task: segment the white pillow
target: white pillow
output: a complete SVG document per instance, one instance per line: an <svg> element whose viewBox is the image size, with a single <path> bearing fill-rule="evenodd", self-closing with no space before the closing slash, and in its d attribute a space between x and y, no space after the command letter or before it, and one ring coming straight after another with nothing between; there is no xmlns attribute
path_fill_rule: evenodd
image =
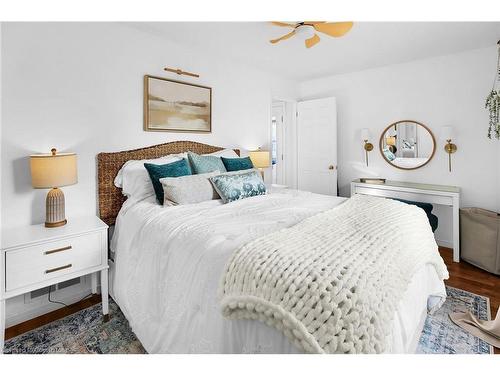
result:
<svg viewBox="0 0 500 375"><path fill-rule="evenodd" d="M187 158L187 153L180 153L178 154L170 154L156 159L130 160L125 163L117 174L114 180L114 185L117 187L122 189L122 193L129 198L142 199L154 194L154 190L148 173L144 166L144 163L148 163L160 165L169 163L180 160L183 158ZM211 155L232 158L239 157L233 149L224 149L219 151L204 155Z"/></svg>
<svg viewBox="0 0 500 375"><path fill-rule="evenodd" d="M122 194L130 198L139 200L155 194L149 175L143 163L147 163L159 165L168 164L182 159L183 154L176 154L174 155L169 155L156 159L130 160L125 163L120 170L115 178L114 182L115 186L122 188Z"/></svg>
<svg viewBox="0 0 500 375"><path fill-rule="evenodd" d="M196 203L220 198L209 179L210 178L220 174L220 171L212 171L214 172L177 177L171 177L161 178L160 181L162 184L164 192L164 205L180 205Z"/></svg>
<svg viewBox="0 0 500 375"><path fill-rule="evenodd" d="M237 158L239 157L237 153L232 149L224 149L222 150L207 154L203 154L206 155L210 155L228 158Z"/></svg>

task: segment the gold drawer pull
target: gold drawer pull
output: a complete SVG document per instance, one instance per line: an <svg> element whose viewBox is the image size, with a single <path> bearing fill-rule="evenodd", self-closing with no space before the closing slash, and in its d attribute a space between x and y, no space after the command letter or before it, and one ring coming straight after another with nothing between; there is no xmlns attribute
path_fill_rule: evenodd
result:
<svg viewBox="0 0 500 375"><path fill-rule="evenodd" d="M49 255L55 253L72 249L72 246L67 246L65 247L59 248L47 251L45 251L44 255Z"/></svg>
<svg viewBox="0 0 500 375"><path fill-rule="evenodd" d="M51 269L45 271L46 274L58 271L72 267L72 264L67 264L67 265Z"/></svg>

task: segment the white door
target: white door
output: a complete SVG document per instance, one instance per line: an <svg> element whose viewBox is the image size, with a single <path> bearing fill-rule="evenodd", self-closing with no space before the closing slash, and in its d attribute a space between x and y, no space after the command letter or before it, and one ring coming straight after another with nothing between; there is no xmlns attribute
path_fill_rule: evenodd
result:
<svg viewBox="0 0 500 375"><path fill-rule="evenodd" d="M336 98L322 98L324 99L311 100L299 102L297 106L297 154L298 176L298 189L322 194L333 195L337 196L337 129Z"/></svg>
<svg viewBox="0 0 500 375"><path fill-rule="evenodd" d="M272 127L271 131L272 135L272 171L273 175L272 182L274 184L284 184L285 159L284 156L284 138L285 134L284 127L284 103L274 103L272 110Z"/></svg>

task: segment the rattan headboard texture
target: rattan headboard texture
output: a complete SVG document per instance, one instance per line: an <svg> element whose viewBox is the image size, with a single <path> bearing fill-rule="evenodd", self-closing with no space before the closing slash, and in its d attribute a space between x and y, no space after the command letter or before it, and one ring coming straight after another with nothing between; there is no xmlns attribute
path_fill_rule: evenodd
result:
<svg viewBox="0 0 500 375"><path fill-rule="evenodd" d="M114 179L118 172L125 162L132 160L152 159L167 155L191 151L200 154L210 153L222 150L224 148L190 141L176 141L143 148L125 151L109 153L98 153L97 159L98 197L99 217L109 225L113 225L117 215L125 199L120 189L114 185ZM240 156L240 151L235 148L235 152Z"/></svg>

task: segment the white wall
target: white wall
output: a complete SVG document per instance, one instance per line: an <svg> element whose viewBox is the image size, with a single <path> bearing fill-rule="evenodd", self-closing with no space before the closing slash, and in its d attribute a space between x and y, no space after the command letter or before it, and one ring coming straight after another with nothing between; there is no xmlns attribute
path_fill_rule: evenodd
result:
<svg viewBox="0 0 500 375"><path fill-rule="evenodd" d="M46 191L31 189L28 157L30 153L48 152L51 147L78 153L79 184L65 188L67 217L96 213L95 155L103 151L116 151L171 141L188 139L221 146L245 148L269 147L270 97L294 97L296 87L292 82L280 79L260 71L225 60L223 56L209 55L174 44L158 37L123 25L110 23L10 23L4 25L2 73L4 99L2 154L2 214L4 227L44 222ZM199 83L213 88L212 134L155 133L142 131L143 74L152 74ZM163 73L164 66L177 67L201 74L199 80Z"/></svg>
<svg viewBox="0 0 500 375"><path fill-rule="evenodd" d="M2 147L2 109L3 95L2 74L0 74L0 161L1 163ZM0 73L2 70L2 34L3 24L4 23L0 22ZM0 245L2 242L2 230L1 232L2 224L2 216L0 213ZM0 199L2 192L2 173L0 173ZM4 270L2 268L0 271L0 277L5 280ZM1 203L1 198L0 202ZM0 206L1 209L1 204Z"/></svg>
<svg viewBox="0 0 500 375"><path fill-rule="evenodd" d="M295 98L297 86L293 82L226 60L223 56L207 55L122 24L110 23L7 23L2 26L2 97L1 182L1 216L4 231L9 227L44 222L46 190L32 190L28 156L33 153L48 152L53 146L62 151L75 151L78 155L78 185L64 187L67 218L96 213L96 182L95 157L98 152L124 150L176 140L192 140L214 145L246 149L269 148L271 97ZM143 131L143 77L146 73L206 85L212 87L212 134L188 134ZM7 301L7 324L11 325L61 306L47 304L45 298L26 304L21 296ZM73 287L55 294L53 298L71 303L87 293L89 288L87 281L79 288ZM192 79L162 72L165 66L177 67L200 74L200 79Z"/></svg>
<svg viewBox="0 0 500 375"><path fill-rule="evenodd" d="M500 142L486 139L488 115L484 107L484 101L491 88L496 66L496 46L452 55L395 65L348 74L333 76L307 81L300 84L299 93L305 99L333 96L337 98L338 121L339 181L341 195L349 196L349 181L362 176L381 176L389 179L459 186L462 190L462 206L475 206L500 211ZM437 149L433 160L421 169L410 171L403 171L392 167L383 160L378 149L379 136L384 128L396 120L413 119L428 125L437 138ZM447 155L443 150L444 142L439 137L441 126L450 125L456 129L458 152L453 155L453 172L449 173L447 167ZM440 227L435 235L444 244L451 242L450 215L449 209L437 207L436 211L440 219ZM361 128L370 128L375 149L369 154L370 165L367 169L364 164L364 152L360 138Z"/></svg>

